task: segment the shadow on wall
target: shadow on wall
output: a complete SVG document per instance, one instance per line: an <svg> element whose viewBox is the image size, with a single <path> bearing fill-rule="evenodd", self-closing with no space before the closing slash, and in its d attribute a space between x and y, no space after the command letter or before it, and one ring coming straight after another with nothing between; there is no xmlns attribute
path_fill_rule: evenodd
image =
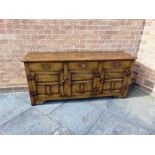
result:
<svg viewBox="0 0 155 155"><path fill-rule="evenodd" d="M154 90L155 88L155 70L152 69L143 64L143 63L136 61L133 69L132 79L132 83L141 89L145 91L154 96L155 94Z"/></svg>
<svg viewBox="0 0 155 155"><path fill-rule="evenodd" d="M150 94L141 90L141 87L140 89L135 89L135 86L137 88L137 86L134 84L133 84L129 86L128 95L127 99L128 98L134 98L139 97L150 96ZM140 87L138 87L138 88L139 88Z"/></svg>

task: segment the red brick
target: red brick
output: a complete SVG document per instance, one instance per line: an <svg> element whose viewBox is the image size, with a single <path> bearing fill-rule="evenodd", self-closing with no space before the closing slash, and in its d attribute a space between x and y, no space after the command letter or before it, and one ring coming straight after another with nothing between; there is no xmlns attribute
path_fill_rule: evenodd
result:
<svg viewBox="0 0 155 155"><path fill-rule="evenodd" d="M45 39L45 35L32 35L31 38L34 39Z"/></svg>

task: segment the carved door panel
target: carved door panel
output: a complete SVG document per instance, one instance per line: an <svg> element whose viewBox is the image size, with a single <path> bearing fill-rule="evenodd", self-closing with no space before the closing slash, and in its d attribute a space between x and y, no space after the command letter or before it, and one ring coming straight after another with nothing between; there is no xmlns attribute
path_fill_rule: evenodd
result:
<svg viewBox="0 0 155 155"><path fill-rule="evenodd" d="M37 90L38 95L54 96L63 96L63 72L52 72L54 73L50 72L52 73L47 73L47 75L45 75L45 72L43 76L40 72L37 76L36 74L36 77Z"/></svg>
<svg viewBox="0 0 155 155"><path fill-rule="evenodd" d="M72 96L81 95L79 96L84 95L92 95L93 92L95 92L96 86L97 86L95 81L94 74L90 72L80 72L76 71L78 72L69 72L68 83L68 87L70 91L69 94Z"/></svg>
<svg viewBox="0 0 155 155"><path fill-rule="evenodd" d="M98 63L96 62L71 62L66 64L66 71L67 73L65 78L67 90L67 95L70 96L80 96L95 95L97 92L97 81L96 76L98 73Z"/></svg>
<svg viewBox="0 0 155 155"><path fill-rule="evenodd" d="M33 88L34 92L33 93L34 95L32 96L48 96L46 97L50 96L54 96L57 97L62 96L64 95L63 84L63 72L32 72L30 73L31 77L33 74L33 79L32 77L31 81Z"/></svg>
<svg viewBox="0 0 155 155"><path fill-rule="evenodd" d="M32 88L30 93L31 97L33 97L36 101L38 97L43 98L49 99L47 98L50 97L59 97L64 96L64 91L63 84L64 86L63 73L63 63L52 63L49 62L45 63L30 63L29 66L29 72L28 79L31 84Z"/></svg>
<svg viewBox="0 0 155 155"><path fill-rule="evenodd" d="M102 63L102 67L100 85L100 92L101 94L108 93L121 93L127 89L128 81L129 73L130 69L130 61L106 61Z"/></svg>

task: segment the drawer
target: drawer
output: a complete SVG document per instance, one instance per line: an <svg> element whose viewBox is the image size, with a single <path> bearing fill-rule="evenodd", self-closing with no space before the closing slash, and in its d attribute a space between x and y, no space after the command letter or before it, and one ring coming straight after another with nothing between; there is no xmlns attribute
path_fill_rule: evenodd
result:
<svg viewBox="0 0 155 155"><path fill-rule="evenodd" d="M69 62L68 65L68 69L71 70L93 70L93 71L98 69L98 62Z"/></svg>
<svg viewBox="0 0 155 155"><path fill-rule="evenodd" d="M127 61L106 61L102 63L102 67L105 68L114 68L115 69L126 68L130 67L131 63L131 61L129 61L125 60Z"/></svg>
<svg viewBox="0 0 155 155"><path fill-rule="evenodd" d="M63 63L29 63L30 72L31 71L48 71L46 72L51 71L63 71Z"/></svg>

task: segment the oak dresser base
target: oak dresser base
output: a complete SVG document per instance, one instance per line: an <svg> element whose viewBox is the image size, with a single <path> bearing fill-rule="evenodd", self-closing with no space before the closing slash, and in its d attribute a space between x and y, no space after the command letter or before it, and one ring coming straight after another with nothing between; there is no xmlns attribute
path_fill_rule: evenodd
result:
<svg viewBox="0 0 155 155"><path fill-rule="evenodd" d="M86 98L90 98L106 96L112 96L116 97L123 98L127 97L128 88L130 83L131 71L135 58L127 53L121 52L103 51L105 52L36 52L28 53L23 60L25 67L28 84L31 101L31 105L37 105L49 100L60 100L67 99Z"/></svg>

